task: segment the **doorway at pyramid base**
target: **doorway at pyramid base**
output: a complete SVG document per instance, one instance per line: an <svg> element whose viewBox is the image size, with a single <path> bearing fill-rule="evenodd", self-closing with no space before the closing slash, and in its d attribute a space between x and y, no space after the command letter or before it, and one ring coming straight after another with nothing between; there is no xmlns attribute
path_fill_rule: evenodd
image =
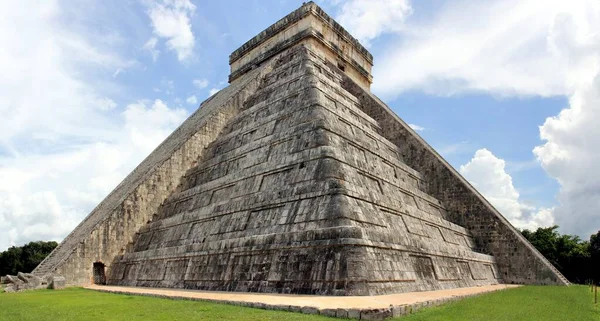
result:
<svg viewBox="0 0 600 321"><path fill-rule="evenodd" d="M382 211L380 226L364 226L346 210L352 205L372 209L372 205L346 195L326 194L265 208L260 211L263 217L283 212L293 216L312 215L313 224L308 223L305 230L234 237L224 240L134 252L116 258L110 269L108 284L113 285L194 289L201 290L326 295L375 295L499 284L494 257L475 252L467 246L468 232L459 226L432 216L418 219L405 214ZM442 226L455 237L452 244L420 235L406 235L406 228L416 228L418 223L422 234L436 232L443 238L438 225ZM236 229L243 230L235 222L241 220L233 218L230 224L221 225L222 233L236 233ZM403 226L396 226L396 233L384 232L386 224L397 220L401 220ZM327 224L319 223L319 217L328 216ZM420 223L431 220L431 226ZM426 226L437 231L426 231ZM320 228L311 228L318 224Z"/></svg>

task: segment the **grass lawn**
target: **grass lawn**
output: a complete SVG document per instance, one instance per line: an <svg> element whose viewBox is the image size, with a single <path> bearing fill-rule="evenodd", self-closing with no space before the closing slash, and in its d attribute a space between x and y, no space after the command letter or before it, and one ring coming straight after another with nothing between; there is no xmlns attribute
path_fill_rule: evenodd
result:
<svg viewBox="0 0 600 321"><path fill-rule="evenodd" d="M442 306L425 309L414 314L400 319L404 321L419 321L423 320L432 321L480 321L529 321L533 320L546 321L600 321L600 303L595 306L593 294L587 286L573 285L568 287L548 286L528 286L496 292L463 300Z"/></svg>
<svg viewBox="0 0 600 321"><path fill-rule="evenodd" d="M40 290L18 293L0 293L0 320L28 320L35 321L50 320L54 321L65 320L80 320L84 321L101 320L124 320L128 321L141 320L230 320L333 320L326 317L281 311L274 311L205 302L156 298L105 293L79 288L70 288L63 290Z"/></svg>
<svg viewBox="0 0 600 321"><path fill-rule="evenodd" d="M111 294L76 288L71 288L59 291L42 290L19 293L0 293L0 320L188 320L333 320L324 317L279 311L272 311L196 301L174 300L147 297ZM424 320L499 321L537 320L544 321L584 321L589 320L600 321L600 310L593 302L593 296L587 286L551 287L527 286L488 294L437 307L422 310L412 315L398 319L406 321Z"/></svg>

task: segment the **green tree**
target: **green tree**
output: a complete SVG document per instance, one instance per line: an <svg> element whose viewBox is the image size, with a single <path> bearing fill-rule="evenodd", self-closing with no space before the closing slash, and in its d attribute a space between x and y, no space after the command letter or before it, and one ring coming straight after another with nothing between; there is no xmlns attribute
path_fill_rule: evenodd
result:
<svg viewBox="0 0 600 321"><path fill-rule="evenodd" d="M20 247L11 247L5 251L0 253L0 275L4 275L9 274L14 275L18 272L23 272L27 273L32 271L58 244L53 241L48 242L40 241L32 242Z"/></svg>
<svg viewBox="0 0 600 321"><path fill-rule="evenodd" d="M571 235L562 235L557 231L559 227L555 225L551 227L539 228L535 231L523 230L522 233L536 248L542 254L568 279L574 283L584 283L592 277L593 270L592 267L591 242L583 241L577 236Z"/></svg>
<svg viewBox="0 0 600 321"><path fill-rule="evenodd" d="M597 284L600 283L600 230L597 233L590 236L589 248L590 252L591 259L592 271L591 276Z"/></svg>

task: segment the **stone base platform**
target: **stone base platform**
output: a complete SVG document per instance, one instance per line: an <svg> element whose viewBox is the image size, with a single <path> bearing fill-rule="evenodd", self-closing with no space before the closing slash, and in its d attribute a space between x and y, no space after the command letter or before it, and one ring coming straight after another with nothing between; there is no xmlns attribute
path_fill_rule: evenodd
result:
<svg viewBox="0 0 600 321"><path fill-rule="evenodd" d="M181 299L207 301L273 310L281 310L334 317L368 320L380 320L390 317L396 317L412 313L420 308L438 305L468 297L490 292L518 287L519 285L498 284L485 286L432 291L403 293L373 296L324 296L229 292L205 291L177 289L113 286L105 286L93 285L85 288L112 293L150 296L174 299Z"/></svg>

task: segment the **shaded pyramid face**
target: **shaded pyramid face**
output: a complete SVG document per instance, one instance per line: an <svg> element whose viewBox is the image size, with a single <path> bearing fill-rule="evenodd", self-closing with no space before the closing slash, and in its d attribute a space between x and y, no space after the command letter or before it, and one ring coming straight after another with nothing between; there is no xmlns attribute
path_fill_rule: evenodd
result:
<svg viewBox="0 0 600 321"><path fill-rule="evenodd" d="M422 175L399 160L397 147L382 136L379 124L358 108L359 101L341 87L341 80L317 53L304 46L298 46L280 55L258 89L244 104L239 113L228 122L224 130L209 147L196 167L188 171L179 191L171 196L160 210L155 220L140 230L132 251L114 261L109 283L123 285L174 287L215 290L354 295L363 295L491 284L498 283L494 257L476 252L469 231L445 219L445 210L438 200L426 193Z"/></svg>
<svg viewBox="0 0 600 321"><path fill-rule="evenodd" d="M476 190L379 99L369 92L372 57L359 43L311 1L262 32L231 55L230 85L209 99L125 179L34 271L35 275L62 274L70 285L86 285L92 283L213 290L342 295L368 295L441 289L503 283L542 284L568 284L565 278L514 229Z"/></svg>

